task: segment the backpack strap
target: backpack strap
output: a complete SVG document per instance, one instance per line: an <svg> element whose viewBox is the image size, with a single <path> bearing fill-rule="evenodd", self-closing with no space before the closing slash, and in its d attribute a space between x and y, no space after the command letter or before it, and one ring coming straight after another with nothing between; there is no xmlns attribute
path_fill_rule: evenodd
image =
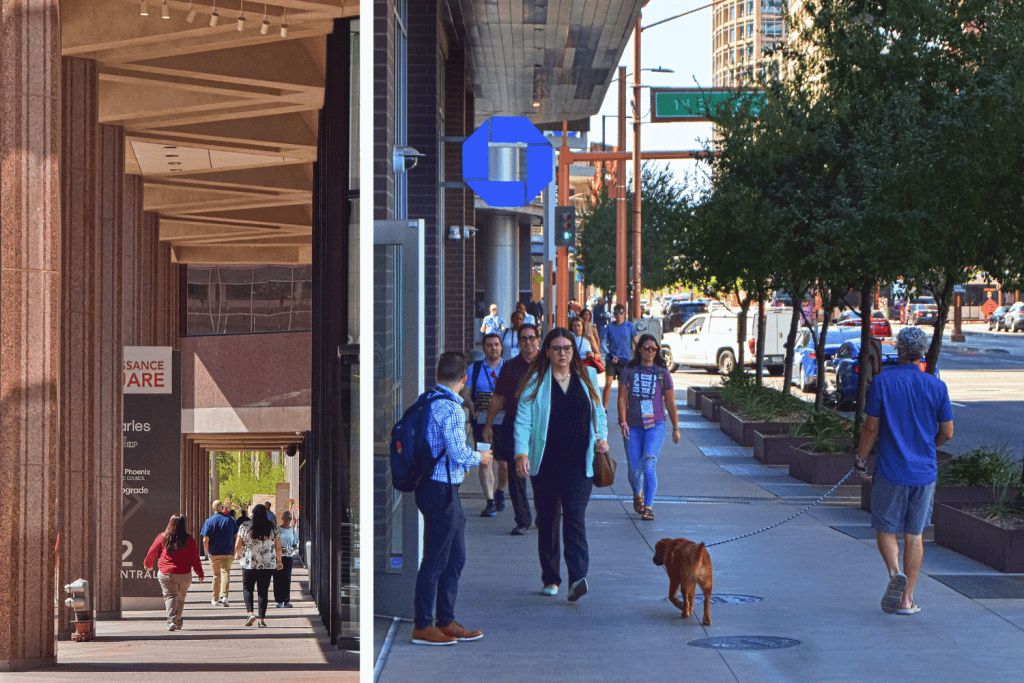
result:
<svg viewBox="0 0 1024 683"><path fill-rule="evenodd" d="M473 387L472 394L474 403L475 405L477 395L481 369L484 362L483 360L478 360L473 363L471 376L473 377Z"/></svg>

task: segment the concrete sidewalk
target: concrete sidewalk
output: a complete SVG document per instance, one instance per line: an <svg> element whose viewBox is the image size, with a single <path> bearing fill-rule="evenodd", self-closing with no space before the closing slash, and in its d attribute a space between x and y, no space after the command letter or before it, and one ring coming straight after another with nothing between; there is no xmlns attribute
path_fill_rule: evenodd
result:
<svg viewBox="0 0 1024 683"><path fill-rule="evenodd" d="M675 446L668 439L659 459L655 522L641 522L633 511L620 436L609 439L620 468L613 488L595 489L587 513L590 552L589 593L575 604L567 602L565 585L556 598L542 595L535 534L513 538L511 508L490 519L478 517L483 504L473 471L462 490L467 526L468 561L462 576L456 613L460 624L485 631L483 640L442 647L412 645L410 622L396 622L379 677L382 683L413 681L743 681L979 681L1020 680L1020 661L1024 646L1024 575L1005 575L932 543L927 532L924 565L914 597L923 610L915 616L886 615L878 607L888 578L876 548L868 514L859 509L859 487L845 486L813 510L771 531L711 548L714 577L713 626L703 627L695 616L684 620L667 598L668 580L663 569L652 564L654 543L667 536L712 543L757 530L793 516L828 490L789 478L786 468L762 466L717 428L683 405L680 409L682 440ZM737 647L768 644L767 637L799 641L786 649L742 650ZM732 648L711 650L691 643L704 638L729 638ZM378 620L374 654L381 651L390 621Z"/></svg>
<svg viewBox="0 0 1024 683"><path fill-rule="evenodd" d="M167 632L165 611L130 611L119 621L97 621L97 640L88 642L59 641L57 667L26 672L0 674L2 683L58 683L84 681L145 681L215 681L219 683L283 681L359 681L358 653L336 650L331 644L308 592L308 576L305 569L294 569L291 595L293 608L277 608L271 601L267 614L268 628L244 627L245 610L241 594L241 571L236 562L233 566L229 608L213 607L208 561L204 560L205 582L200 584L195 576L186 600L183 631Z"/></svg>

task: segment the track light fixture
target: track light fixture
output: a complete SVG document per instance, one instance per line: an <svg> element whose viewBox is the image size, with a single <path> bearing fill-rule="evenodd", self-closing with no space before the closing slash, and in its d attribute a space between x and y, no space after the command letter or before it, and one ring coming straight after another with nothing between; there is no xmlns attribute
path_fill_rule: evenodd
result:
<svg viewBox="0 0 1024 683"><path fill-rule="evenodd" d="M166 0L162 0L162 15L161 15L163 19L170 19L170 14L168 5Z"/></svg>
<svg viewBox="0 0 1024 683"><path fill-rule="evenodd" d="M263 20L261 25L260 32L263 35L268 35L270 27L270 23L267 16L267 5L265 2Z"/></svg>
<svg viewBox="0 0 1024 683"><path fill-rule="evenodd" d="M240 0L240 12L237 19L237 31L243 31L245 27L244 6L244 0Z"/></svg>
<svg viewBox="0 0 1024 683"><path fill-rule="evenodd" d="M185 19L187 23L193 23L197 15L197 13L193 6L193 2L189 2L189 11Z"/></svg>
<svg viewBox="0 0 1024 683"><path fill-rule="evenodd" d="M219 15L217 12L216 4L214 3L209 25L212 27L216 27L219 21Z"/></svg>
<svg viewBox="0 0 1024 683"><path fill-rule="evenodd" d="M287 37L288 31L288 27L286 15L286 9L283 10L281 29L280 27L280 34L282 38Z"/></svg>
<svg viewBox="0 0 1024 683"><path fill-rule="evenodd" d="M146 0L140 0L140 16L148 16L148 8Z"/></svg>

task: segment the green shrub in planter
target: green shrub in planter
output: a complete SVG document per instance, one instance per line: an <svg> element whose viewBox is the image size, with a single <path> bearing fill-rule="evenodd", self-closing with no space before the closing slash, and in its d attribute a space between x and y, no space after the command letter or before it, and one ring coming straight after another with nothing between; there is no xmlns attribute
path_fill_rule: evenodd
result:
<svg viewBox="0 0 1024 683"><path fill-rule="evenodd" d="M969 451L942 464L938 470L937 486L1006 486L1021 484L1021 463L1016 461L1003 449L983 447Z"/></svg>
<svg viewBox="0 0 1024 683"><path fill-rule="evenodd" d="M791 429L789 435L809 438L812 442L813 450L824 453L837 453L849 451L853 436L853 422L835 412L824 410L819 410L811 413L804 423Z"/></svg>
<svg viewBox="0 0 1024 683"><path fill-rule="evenodd" d="M739 407L745 415L753 421L762 422L777 421L781 419L800 419L812 409L809 404L794 396L756 383L754 375L737 367L724 379L721 397L724 402Z"/></svg>

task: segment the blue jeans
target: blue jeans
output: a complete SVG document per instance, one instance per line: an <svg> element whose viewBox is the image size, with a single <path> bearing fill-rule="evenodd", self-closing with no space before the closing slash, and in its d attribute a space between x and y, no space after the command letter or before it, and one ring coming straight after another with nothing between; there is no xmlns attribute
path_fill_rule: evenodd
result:
<svg viewBox="0 0 1024 683"><path fill-rule="evenodd" d="M657 486L656 466L657 458L665 438L665 421L659 421L652 427L648 429L633 427L629 428L630 438L623 440L628 460L628 479L634 495L642 492L645 506L652 506Z"/></svg>
<svg viewBox="0 0 1024 683"><path fill-rule="evenodd" d="M415 595L415 628L422 629L434 623L434 611L436 606L436 623L445 626L455 621L454 608L457 596L459 579L466 560L465 531L466 517L462 509L457 487L432 480L424 481L415 493L416 504L423 515L424 528L423 557L417 576Z"/></svg>

